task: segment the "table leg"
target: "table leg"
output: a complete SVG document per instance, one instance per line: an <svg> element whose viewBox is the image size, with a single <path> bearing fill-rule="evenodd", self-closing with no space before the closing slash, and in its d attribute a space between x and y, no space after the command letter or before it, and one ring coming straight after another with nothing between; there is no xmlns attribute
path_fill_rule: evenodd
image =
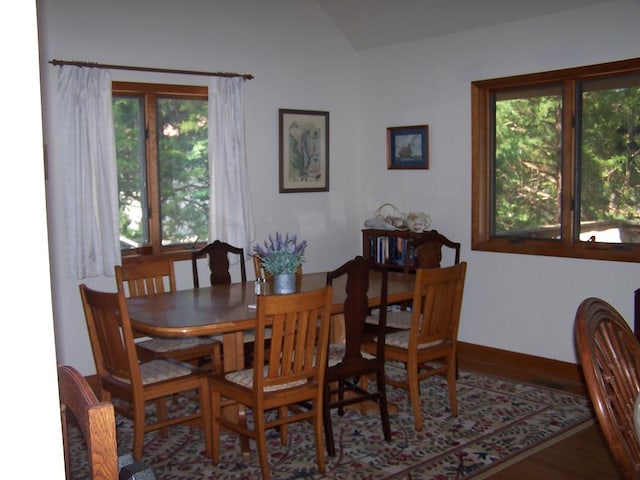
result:
<svg viewBox="0 0 640 480"><path fill-rule="evenodd" d="M244 354L243 332L231 332L223 335L223 368L225 372L235 371L244 368L245 361ZM237 405L233 406L227 407L223 410L223 415L234 420L237 419L241 422L246 423L245 410L242 406ZM240 436L240 444L243 458L248 459L250 452L248 437Z"/></svg>

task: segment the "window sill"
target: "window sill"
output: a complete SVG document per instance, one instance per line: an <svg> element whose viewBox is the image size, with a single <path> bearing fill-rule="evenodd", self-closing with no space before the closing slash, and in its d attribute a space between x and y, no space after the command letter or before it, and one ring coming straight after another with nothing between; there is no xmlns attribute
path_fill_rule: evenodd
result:
<svg viewBox="0 0 640 480"><path fill-rule="evenodd" d="M127 264L136 263L142 263L150 261L160 258L169 258L174 261L179 261L190 260L193 252L197 251L197 249L191 248L186 248L182 247L178 248L173 247L169 250L165 250L160 252L152 252L150 248L147 247L142 249L138 249L134 252L122 251L122 262Z"/></svg>
<svg viewBox="0 0 640 480"><path fill-rule="evenodd" d="M559 241L540 241L520 239L513 239L496 238L483 241L472 242L472 250L489 252L547 256L596 260L631 262L640 263L640 246L582 242L570 245L563 244Z"/></svg>

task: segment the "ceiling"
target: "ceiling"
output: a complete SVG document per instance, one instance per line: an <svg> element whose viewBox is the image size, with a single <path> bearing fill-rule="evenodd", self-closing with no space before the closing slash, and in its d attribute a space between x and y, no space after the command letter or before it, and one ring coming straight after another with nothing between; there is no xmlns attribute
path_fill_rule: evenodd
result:
<svg viewBox="0 0 640 480"><path fill-rule="evenodd" d="M357 51L362 51L378 47L418 40L545 15L606 2L610 0L315 0L346 36Z"/></svg>

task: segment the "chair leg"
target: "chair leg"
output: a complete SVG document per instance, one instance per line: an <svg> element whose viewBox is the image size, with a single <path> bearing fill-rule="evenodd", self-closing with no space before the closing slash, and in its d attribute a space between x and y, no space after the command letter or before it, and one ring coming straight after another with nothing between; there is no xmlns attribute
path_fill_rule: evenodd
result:
<svg viewBox="0 0 640 480"><path fill-rule="evenodd" d="M238 424L246 429L247 425L246 407L241 404L237 404L235 408L237 408ZM248 460L250 451L249 442L249 438L244 435L240 435L239 437L241 449L244 458Z"/></svg>
<svg viewBox="0 0 640 480"><path fill-rule="evenodd" d="M340 416L344 415L344 406L342 405L343 399L344 401L344 396L346 381L342 379L341 379L337 382L338 388L337 387L338 393L337 392L338 397L338 402L340 402L338 409L338 413Z"/></svg>
<svg viewBox="0 0 640 480"><path fill-rule="evenodd" d="M265 415L264 411L258 410L253 412L255 416L254 421L254 425L256 436L255 438L262 478L265 480L269 480L270 476L270 467L269 467L266 443Z"/></svg>
<svg viewBox="0 0 640 480"><path fill-rule="evenodd" d="M419 379L417 366L413 365L408 365L407 374L407 381L409 389L409 398L412 405L412 408L415 421L415 427L416 431L421 431L423 427L423 423L421 415L419 393Z"/></svg>
<svg viewBox="0 0 640 480"><path fill-rule="evenodd" d="M145 431L145 410L144 405L138 407L134 405L133 418L134 435L133 436L133 455L137 461L141 461L142 457Z"/></svg>
<svg viewBox="0 0 640 480"><path fill-rule="evenodd" d="M384 373L384 367L378 369L376 376L376 380L378 397L378 407L379 407L384 437L386 441L391 441L391 434L390 423L386 393L386 385Z"/></svg>
<svg viewBox="0 0 640 480"><path fill-rule="evenodd" d="M213 352L211 360L211 364L212 364L211 368L214 373L223 373L223 363L221 343L217 341L213 346Z"/></svg>
<svg viewBox="0 0 640 480"><path fill-rule="evenodd" d="M449 359L448 380L447 378L448 387L448 391L451 409L451 413L454 418L458 415L457 408L456 384L457 374L457 365L455 360L455 356Z"/></svg>
<svg viewBox="0 0 640 480"><path fill-rule="evenodd" d="M280 433L281 445L286 446L288 442L288 431L287 424L283 424L278 427ZM288 408L285 406L279 408L278 414L281 418L285 418L288 414Z"/></svg>
<svg viewBox="0 0 640 480"><path fill-rule="evenodd" d="M360 384L361 388L365 391L368 391L369 386L368 377L367 375L362 375L360 378ZM360 402L360 409L361 415L366 415L367 411L367 406L365 402ZM380 387L378 386L378 391L380 391L379 389ZM379 383L377 384L380 385ZM379 377L378 380L379 381Z"/></svg>
<svg viewBox="0 0 640 480"><path fill-rule="evenodd" d="M156 407L156 413L158 423L164 422L167 418L167 407L166 403L167 399L162 397L157 399L156 399L155 403ZM168 437L168 427L165 427L160 430L161 436L165 438ZM177 402L177 394L173 394L174 402Z"/></svg>
<svg viewBox="0 0 640 480"><path fill-rule="evenodd" d="M211 389L211 403L212 427L211 431L212 449L212 461L214 465L219 464L220 436L220 427L219 420L221 413L221 394Z"/></svg>
<svg viewBox="0 0 640 480"><path fill-rule="evenodd" d="M313 424L315 440L318 471L321 473L324 473L326 469L324 450L323 433L323 423L322 412L318 404L318 400L315 400L313 406L316 414L313 419Z"/></svg>
<svg viewBox="0 0 640 480"><path fill-rule="evenodd" d="M206 378L202 380L199 390L199 398L200 408L202 416L201 420L202 420L203 433L205 441L205 447L206 455L211 458L213 453L213 446L212 442L213 438L212 434L213 426L212 416L211 412L212 410L210 394L209 382Z"/></svg>
<svg viewBox="0 0 640 480"><path fill-rule="evenodd" d="M330 389L328 384L325 384L323 391L323 420L327 453L329 456L334 457L336 455L334 442L331 418L330 397Z"/></svg>

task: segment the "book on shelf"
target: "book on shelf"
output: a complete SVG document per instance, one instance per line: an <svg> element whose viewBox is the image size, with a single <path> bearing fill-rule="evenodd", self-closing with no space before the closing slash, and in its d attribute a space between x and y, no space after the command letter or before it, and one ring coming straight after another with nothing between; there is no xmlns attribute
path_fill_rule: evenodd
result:
<svg viewBox="0 0 640 480"><path fill-rule="evenodd" d="M369 238L369 252L370 258L374 258L377 263L386 264L402 267L405 265L408 254L411 262L411 266L415 264L415 252L408 247L409 239L399 237L379 236Z"/></svg>

